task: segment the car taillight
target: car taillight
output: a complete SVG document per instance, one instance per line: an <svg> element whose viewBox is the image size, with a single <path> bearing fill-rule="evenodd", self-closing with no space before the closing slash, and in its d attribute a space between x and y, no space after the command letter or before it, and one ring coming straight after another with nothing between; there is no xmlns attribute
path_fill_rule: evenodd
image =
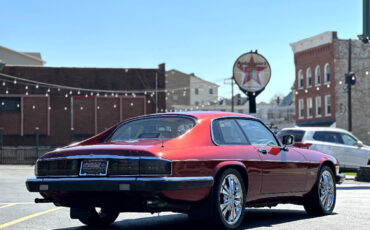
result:
<svg viewBox="0 0 370 230"><path fill-rule="evenodd" d="M136 159L113 159L109 160L109 164L108 175L112 176L129 175L139 175L139 160L138 158Z"/></svg>
<svg viewBox="0 0 370 230"><path fill-rule="evenodd" d="M78 160L65 159L61 159L59 160L41 160L37 161L35 168L35 175L39 177L48 176L53 176L57 177L64 176L77 176L79 171L79 164Z"/></svg>
<svg viewBox="0 0 370 230"><path fill-rule="evenodd" d="M110 160L110 165L108 171L108 175L113 176L138 175L171 175L171 161L165 159L157 158L138 158L136 159L120 159Z"/></svg>
<svg viewBox="0 0 370 230"><path fill-rule="evenodd" d="M140 159L140 175L170 175L171 173L171 161L163 159Z"/></svg>
<svg viewBox="0 0 370 230"><path fill-rule="evenodd" d="M310 143L297 142L293 145L296 147L300 148L309 149L312 144Z"/></svg>

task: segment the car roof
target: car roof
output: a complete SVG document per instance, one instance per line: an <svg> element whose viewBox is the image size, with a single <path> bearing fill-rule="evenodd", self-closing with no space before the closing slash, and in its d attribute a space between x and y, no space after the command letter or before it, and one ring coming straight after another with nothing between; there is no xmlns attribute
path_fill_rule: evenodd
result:
<svg viewBox="0 0 370 230"><path fill-rule="evenodd" d="M292 127L290 128L286 128L282 129L282 131L289 130L306 131L326 131L331 132L329 131L336 132L349 133L349 134L351 133L346 130L339 128L322 127Z"/></svg>
<svg viewBox="0 0 370 230"><path fill-rule="evenodd" d="M190 116L194 117L198 119L202 119L206 118L207 119L211 119L219 117L244 117L258 119L250 115L239 113L229 112L209 111L188 111L186 112L173 112L161 113L151 114L137 117L155 116L168 115L181 115Z"/></svg>

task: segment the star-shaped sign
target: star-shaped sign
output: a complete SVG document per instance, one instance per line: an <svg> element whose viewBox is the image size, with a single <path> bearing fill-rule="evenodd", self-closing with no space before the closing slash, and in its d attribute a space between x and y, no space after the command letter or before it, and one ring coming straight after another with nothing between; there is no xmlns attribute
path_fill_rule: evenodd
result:
<svg viewBox="0 0 370 230"><path fill-rule="evenodd" d="M261 84L259 76L259 73L264 71L267 68L264 66L257 66L257 65L254 61L254 59L252 55L248 63L248 65L243 65L239 64L238 67L245 75L243 83L244 86L248 81L255 80L260 86Z"/></svg>

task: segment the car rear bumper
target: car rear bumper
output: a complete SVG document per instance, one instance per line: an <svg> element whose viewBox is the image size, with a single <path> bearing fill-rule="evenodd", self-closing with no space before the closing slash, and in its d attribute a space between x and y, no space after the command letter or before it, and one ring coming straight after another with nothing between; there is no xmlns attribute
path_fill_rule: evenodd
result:
<svg viewBox="0 0 370 230"><path fill-rule="evenodd" d="M345 175L343 174L337 174L336 177L336 183L338 184L342 184L343 183L345 179Z"/></svg>
<svg viewBox="0 0 370 230"><path fill-rule="evenodd" d="M156 192L168 190L179 190L211 187L213 184L213 177L209 176L204 177L133 177L111 178L46 178L28 179L26 182L27 189L31 192L75 192L110 191L114 192L125 191L139 191Z"/></svg>

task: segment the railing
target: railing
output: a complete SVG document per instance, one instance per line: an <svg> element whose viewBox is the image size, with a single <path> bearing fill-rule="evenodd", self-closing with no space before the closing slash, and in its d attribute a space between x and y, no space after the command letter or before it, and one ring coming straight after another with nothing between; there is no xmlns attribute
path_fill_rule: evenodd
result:
<svg viewBox="0 0 370 230"><path fill-rule="evenodd" d="M5 147L0 148L0 164L34 164L37 159L42 155L47 152L51 151L55 149L55 147L45 146L39 146L38 148L33 146L27 147L29 146L13 147L9 147L3 146Z"/></svg>

